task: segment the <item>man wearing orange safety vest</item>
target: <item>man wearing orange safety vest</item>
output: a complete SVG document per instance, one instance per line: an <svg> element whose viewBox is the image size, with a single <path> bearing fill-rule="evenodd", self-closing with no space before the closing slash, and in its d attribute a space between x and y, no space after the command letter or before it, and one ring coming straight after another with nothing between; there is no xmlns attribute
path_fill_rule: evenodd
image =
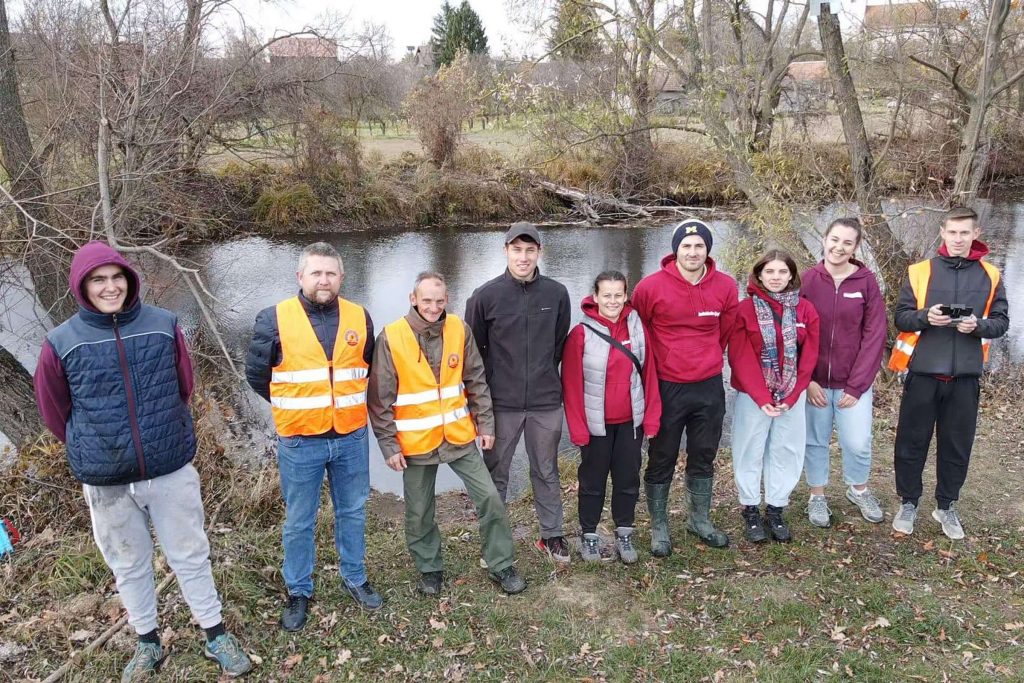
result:
<svg viewBox="0 0 1024 683"><path fill-rule="evenodd" d="M1008 304L999 270L981 259L988 254L988 247L977 239L980 233L977 214L973 210L961 208L948 212L939 231L942 243L937 256L911 266L897 302L894 321L899 332L888 367L896 372L906 371L895 443L895 482L901 501L893 521L894 530L907 534L913 533L919 499L922 494L922 475L933 432L937 435L937 483L935 493L937 506L932 515L947 537L957 540L965 536L955 504L965 481L976 429L980 378L988 354L988 341L1005 335L1009 325Z"/></svg>
<svg viewBox="0 0 1024 683"><path fill-rule="evenodd" d="M295 632L304 626L313 586L312 576L315 562L314 532L324 474L327 473L334 512L335 536L343 588L363 609L379 610L383 601L368 581L365 570L365 504L369 494L369 477L366 390L374 343L372 320L363 308L338 296L344 276L342 259L333 246L319 241L306 247L300 255L297 275L300 293L258 313L246 361L247 383L270 404L278 436L278 460L281 488L286 507L283 535L284 556L283 577L290 595L281 619L282 629Z"/></svg>
<svg viewBox="0 0 1024 683"><path fill-rule="evenodd" d="M421 575L417 590L426 595L438 596L443 584L441 537L435 518L435 482L438 465L445 463L461 478L477 510L485 560L491 576L509 594L519 593L527 586L514 567L513 539L504 506L478 448L490 448L494 441L494 417L482 359L469 327L461 319L445 312L448 298L446 281L439 273L424 272L417 277L410 299L411 307L407 315L388 325L377 338L368 389L368 414L383 455L390 469L403 472L406 541L415 564Z"/></svg>

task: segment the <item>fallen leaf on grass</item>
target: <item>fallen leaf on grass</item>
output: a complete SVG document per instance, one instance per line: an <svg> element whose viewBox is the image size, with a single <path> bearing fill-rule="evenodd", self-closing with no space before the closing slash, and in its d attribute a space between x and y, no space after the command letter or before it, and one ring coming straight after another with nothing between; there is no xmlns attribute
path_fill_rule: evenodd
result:
<svg viewBox="0 0 1024 683"><path fill-rule="evenodd" d="M1007 631L1012 631L1024 629L1024 622L1013 622L1009 623L1005 623L1002 628Z"/></svg>
<svg viewBox="0 0 1024 683"><path fill-rule="evenodd" d="M82 629L72 633L69 637L70 642L82 642L87 641L91 639L95 636L94 632L86 629Z"/></svg>
<svg viewBox="0 0 1024 683"><path fill-rule="evenodd" d="M445 622L437 620L430 616L429 621L430 626L434 630L446 630L447 626Z"/></svg>
<svg viewBox="0 0 1024 683"><path fill-rule="evenodd" d="M935 548L935 544L934 540L928 540L921 548L926 551L930 551Z"/></svg>
<svg viewBox="0 0 1024 683"><path fill-rule="evenodd" d="M284 661L281 666L282 671L289 674L293 668L302 662L304 656L301 654L294 654L287 657Z"/></svg>
<svg viewBox="0 0 1024 683"><path fill-rule="evenodd" d="M436 649L441 648L444 644L444 638L440 637L435 637L432 641L432 646Z"/></svg>
<svg viewBox="0 0 1024 683"><path fill-rule="evenodd" d="M352 655L351 651L347 649L343 649L338 655L335 661L335 666L339 666L344 664L351 659Z"/></svg>

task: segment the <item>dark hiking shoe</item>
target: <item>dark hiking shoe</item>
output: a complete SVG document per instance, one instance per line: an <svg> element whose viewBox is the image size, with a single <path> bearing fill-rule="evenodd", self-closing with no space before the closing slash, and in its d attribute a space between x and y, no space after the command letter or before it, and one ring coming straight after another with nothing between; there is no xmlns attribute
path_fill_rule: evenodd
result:
<svg viewBox="0 0 1024 683"><path fill-rule="evenodd" d="M292 632L301 630L306 623L309 598L305 596L290 595L288 599L288 603L283 612L280 622L283 630Z"/></svg>
<svg viewBox="0 0 1024 683"><path fill-rule="evenodd" d="M422 573L417 586L418 591L422 594L428 596L436 596L440 594L443 582L443 572L439 571L427 572Z"/></svg>
<svg viewBox="0 0 1024 683"><path fill-rule="evenodd" d="M252 662L233 635L225 633L218 636L212 641L207 641L204 651L205 657L216 662L220 665L222 674L230 678L236 678L242 676L250 671L252 667Z"/></svg>
<svg viewBox="0 0 1024 683"><path fill-rule="evenodd" d="M526 581L518 573L514 566L510 566L500 571L489 573L490 578L501 586L502 590L506 593L511 595L521 593L527 586Z"/></svg>
<svg viewBox="0 0 1024 683"><path fill-rule="evenodd" d="M537 540L537 548L542 551L547 553L555 561L561 563L570 563L570 557L568 545L562 535L550 538Z"/></svg>
<svg viewBox="0 0 1024 683"><path fill-rule="evenodd" d="M342 580L343 588L357 603L361 608L370 611L375 611L381 608L383 603L382 597L375 590L368 581L359 586L352 586L347 583L349 582Z"/></svg>
<svg viewBox="0 0 1024 683"><path fill-rule="evenodd" d="M761 543L766 541L768 537L764 522L761 517L759 508L756 506L745 506L742 511L742 515L744 522L745 536L747 540L753 543Z"/></svg>
<svg viewBox="0 0 1024 683"><path fill-rule="evenodd" d="M764 518L771 536L777 541L782 542L789 542L792 538L790 530L783 517L784 508L767 505Z"/></svg>
<svg viewBox="0 0 1024 683"><path fill-rule="evenodd" d="M121 678L121 683L133 683L139 681L146 681L155 675L164 661L164 657L161 645L154 643L140 641L133 656L124 668Z"/></svg>

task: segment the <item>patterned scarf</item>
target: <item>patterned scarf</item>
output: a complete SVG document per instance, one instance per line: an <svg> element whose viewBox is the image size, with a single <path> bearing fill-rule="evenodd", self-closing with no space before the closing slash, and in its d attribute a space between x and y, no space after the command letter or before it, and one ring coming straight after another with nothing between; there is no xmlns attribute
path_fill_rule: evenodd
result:
<svg viewBox="0 0 1024 683"><path fill-rule="evenodd" d="M774 402L779 403L793 391L797 378L797 316L796 312L799 299L799 291L772 293L762 289L763 294L781 304L783 308L781 323L783 350L781 363L777 346L777 335L775 323L777 315L769 303L759 296L752 296L763 343L760 358L763 375L767 386L772 395Z"/></svg>

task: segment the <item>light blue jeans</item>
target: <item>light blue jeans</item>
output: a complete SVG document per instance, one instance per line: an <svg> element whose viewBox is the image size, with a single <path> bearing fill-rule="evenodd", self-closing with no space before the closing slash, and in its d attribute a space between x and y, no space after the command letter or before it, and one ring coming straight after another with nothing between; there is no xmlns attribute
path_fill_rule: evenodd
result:
<svg viewBox="0 0 1024 683"><path fill-rule="evenodd" d="M352 586L360 586L367 581L364 562L365 550L365 504L369 494L369 445L366 426L347 435L331 438L294 436L278 438L278 460L282 494L286 505L286 516L282 534L284 551L283 576L290 595L310 597L313 591L312 577L315 561L314 531L320 502L322 482L326 470L334 513L334 532L342 579Z"/></svg>
<svg viewBox="0 0 1024 683"><path fill-rule="evenodd" d="M828 404L823 408L818 408L808 402L806 409L807 441L805 456L805 476L808 486L827 486L830 466L829 448L834 424L837 431L842 453L844 484L858 486L866 484L869 478L872 456L872 389L868 389L853 407L840 409L836 406L844 390L823 388Z"/></svg>
<svg viewBox="0 0 1024 683"><path fill-rule="evenodd" d="M741 505L760 505L763 481L765 503L777 507L788 507L790 495L798 483L803 466L806 429L805 407L806 393L802 394L794 406L775 419L768 417L749 395L738 391L734 406L732 432L732 455L735 481Z"/></svg>

